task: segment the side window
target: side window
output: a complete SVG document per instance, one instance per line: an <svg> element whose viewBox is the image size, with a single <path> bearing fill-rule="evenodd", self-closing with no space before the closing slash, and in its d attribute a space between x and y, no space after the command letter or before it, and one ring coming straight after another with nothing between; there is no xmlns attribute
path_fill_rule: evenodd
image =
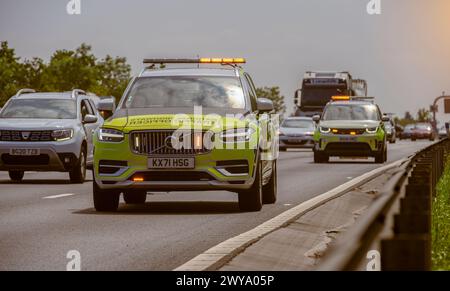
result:
<svg viewBox="0 0 450 291"><path fill-rule="evenodd" d="M254 85L253 81L250 76L246 73L244 75L250 88L250 93L254 96L250 96L256 100L257 96L256 93L256 89Z"/></svg>
<svg viewBox="0 0 450 291"><path fill-rule="evenodd" d="M85 99L81 101L81 105L80 110L82 120L84 120L85 116L89 114L92 115L94 114L92 109L89 103L86 99Z"/></svg>
<svg viewBox="0 0 450 291"><path fill-rule="evenodd" d="M248 92L251 102L252 108L255 109L256 109L256 100L257 98L256 91L253 84L251 79L248 74L245 73L244 75L243 82L244 82Z"/></svg>
<svg viewBox="0 0 450 291"><path fill-rule="evenodd" d="M96 106L94 101L90 99L88 100L94 116L95 115L96 115L98 111L98 110Z"/></svg>

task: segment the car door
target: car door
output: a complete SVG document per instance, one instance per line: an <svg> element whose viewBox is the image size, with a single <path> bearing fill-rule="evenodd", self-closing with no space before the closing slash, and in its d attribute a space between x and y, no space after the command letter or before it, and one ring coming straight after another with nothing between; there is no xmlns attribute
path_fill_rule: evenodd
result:
<svg viewBox="0 0 450 291"><path fill-rule="evenodd" d="M85 116L89 114L90 115L98 116L87 99L83 99L80 103L80 110L81 120L85 131L87 144L87 161L89 165L92 162L93 158L93 134L95 130L98 126L98 120L96 123L92 123L86 124L83 121Z"/></svg>
<svg viewBox="0 0 450 291"><path fill-rule="evenodd" d="M261 150L261 158L263 170L263 183L264 185L269 181L273 171L273 163L276 159L276 155L278 147L278 145L276 150L275 145L273 137L273 125L270 117L266 114L258 117L260 129L262 129L263 135L262 133ZM252 103L255 102L258 97L256 94L256 89L250 76L246 72L244 75L246 84Z"/></svg>

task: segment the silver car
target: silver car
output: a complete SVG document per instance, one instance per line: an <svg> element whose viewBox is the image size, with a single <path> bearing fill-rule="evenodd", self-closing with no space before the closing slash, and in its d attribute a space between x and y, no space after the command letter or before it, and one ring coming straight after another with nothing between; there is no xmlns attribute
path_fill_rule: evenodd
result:
<svg viewBox="0 0 450 291"><path fill-rule="evenodd" d="M23 179L25 171L52 171L69 172L71 183L83 183L86 176L86 169L93 166L93 153L92 136L95 129L103 123L103 119L98 112L93 101L96 95L91 95L77 89L70 92L56 93L38 93L30 89L22 89L6 103L0 112L0 171L9 171L9 175L12 180L17 182Z"/></svg>
<svg viewBox="0 0 450 291"><path fill-rule="evenodd" d="M289 117L284 120L281 125L279 131L279 147L280 151L285 151L289 148L314 148L314 141L313 137L315 129L315 123L312 118L306 117Z"/></svg>

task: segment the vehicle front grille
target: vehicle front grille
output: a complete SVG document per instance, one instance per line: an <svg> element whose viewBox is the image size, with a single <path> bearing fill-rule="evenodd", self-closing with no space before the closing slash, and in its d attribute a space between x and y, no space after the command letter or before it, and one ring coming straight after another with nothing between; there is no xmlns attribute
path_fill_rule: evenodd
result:
<svg viewBox="0 0 450 291"><path fill-rule="evenodd" d="M329 143L326 147L326 152L333 153L338 153L344 155L359 155L357 154L369 155L371 154L371 150L370 146L366 143Z"/></svg>
<svg viewBox="0 0 450 291"><path fill-rule="evenodd" d="M3 154L1 158L4 164L9 165L48 165L49 163L49 156L45 154L42 154L38 156L13 156L9 154Z"/></svg>
<svg viewBox="0 0 450 291"><path fill-rule="evenodd" d="M27 131L7 130L0 130L0 141L5 141L5 142L9 141L18 142L35 142L52 141L52 131Z"/></svg>
<svg viewBox="0 0 450 291"><path fill-rule="evenodd" d="M190 155L201 154L209 152L211 147L207 147L204 143L204 141L209 139L204 137L209 132L199 132L198 134L193 131L187 131L180 140L183 145L181 148L173 148L170 140L175 131L172 130L160 130L156 131L146 131L132 132L130 135L131 146L134 153L148 155Z"/></svg>
<svg viewBox="0 0 450 291"><path fill-rule="evenodd" d="M367 131L364 129L332 129L332 133L336 134L347 135L351 135L352 133L356 135L361 135L365 133Z"/></svg>

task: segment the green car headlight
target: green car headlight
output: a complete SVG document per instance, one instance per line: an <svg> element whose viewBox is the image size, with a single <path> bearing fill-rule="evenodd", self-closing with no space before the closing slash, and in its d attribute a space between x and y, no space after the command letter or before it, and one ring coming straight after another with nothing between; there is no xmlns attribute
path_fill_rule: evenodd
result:
<svg viewBox="0 0 450 291"><path fill-rule="evenodd" d="M331 128L326 127L322 127L322 126L319 128L321 134L322 133L326 133L324 134L329 133L331 132Z"/></svg>
<svg viewBox="0 0 450 291"><path fill-rule="evenodd" d="M235 142L246 142L250 140L252 135L256 132L255 129L251 128L234 128L236 129L232 129L226 130L220 133L219 136L222 140L222 141L226 143Z"/></svg>
<svg viewBox="0 0 450 291"><path fill-rule="evenodd" d="M366 128L366 132L370 134L374 134L378 131L378 127L374 127L372 128Z"/></svg>
<svg viewBox="0 0 450 291"><path fill-rule="evenodd" d="M124 134L123 132L118 130L112 129L101 128L98 132L98 137L100 141L105 142L120 142L124 140Z"/></svg>
<svg viewBox="0 0 450 291"><path fill-rule="evenodd" d="M54 130L51 135L54 141L63 141L70 140L73 136L73 129L61 129L57 130Z"/></svg>

